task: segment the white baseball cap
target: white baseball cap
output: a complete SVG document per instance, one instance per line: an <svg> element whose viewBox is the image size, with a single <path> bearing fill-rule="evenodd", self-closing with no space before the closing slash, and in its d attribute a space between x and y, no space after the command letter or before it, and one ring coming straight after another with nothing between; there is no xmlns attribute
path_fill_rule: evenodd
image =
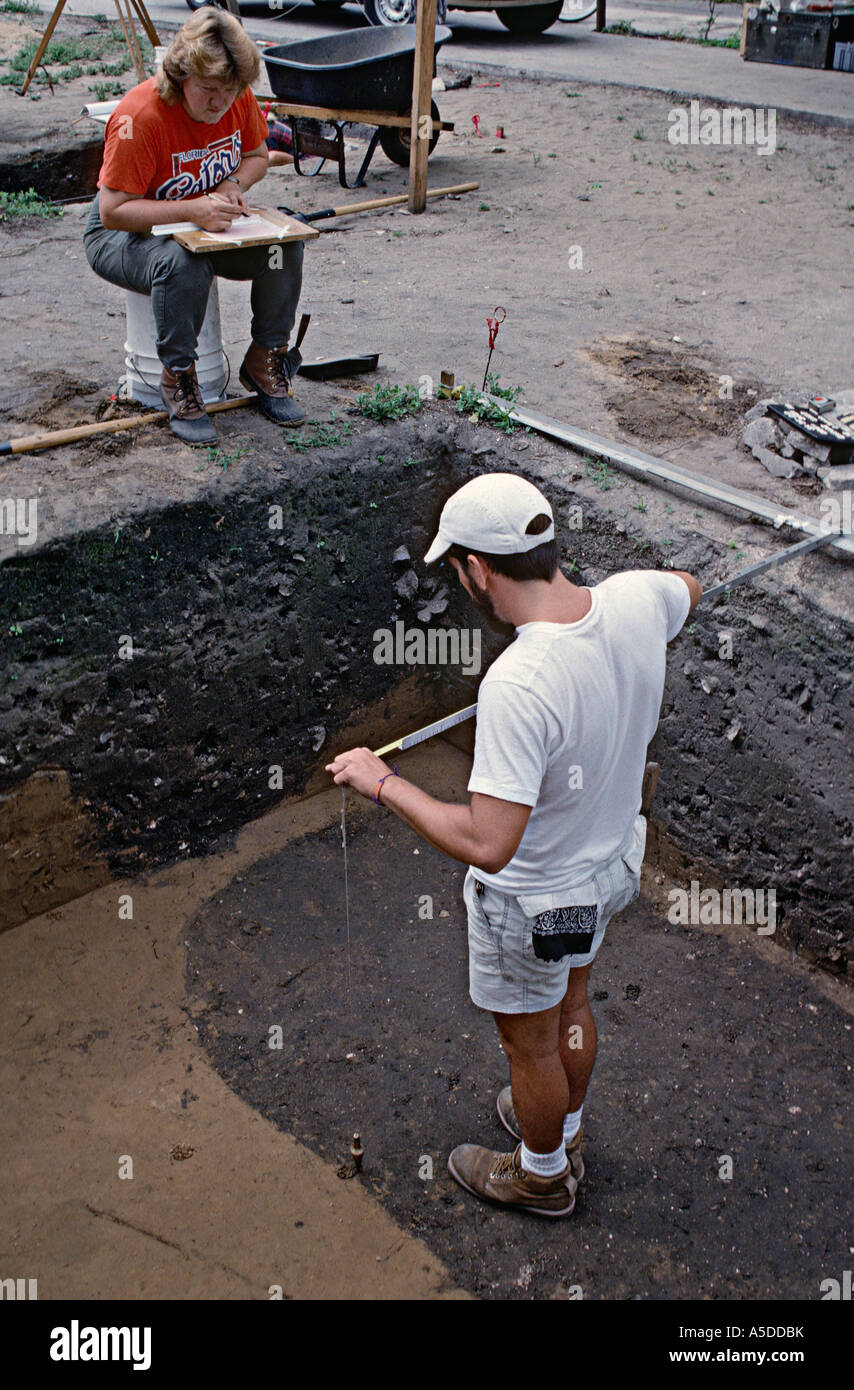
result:
<svg viewBox="0 0 854 1390"><path fill-rule="evenodd" d="M530 482L519 476L507 473L488 473L470 480L451 496L442 510L438 532L425 556L425 565L435 563L455 543L477 552L499 555L524 553L554 538L555 532L552 508L546 497ZM526 534L527 528L534 517L546 514L552 523L542 532L536 535Z"/></svg>

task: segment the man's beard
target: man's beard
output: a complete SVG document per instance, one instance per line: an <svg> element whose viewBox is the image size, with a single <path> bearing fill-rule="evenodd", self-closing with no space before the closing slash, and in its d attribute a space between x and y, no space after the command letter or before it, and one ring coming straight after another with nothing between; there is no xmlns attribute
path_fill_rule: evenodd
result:
<svg viewBox="0 0 854 1390"><path fill-rule="evenodd" d="M494 605L486 589L477 585L473 578L469 574L469 581L471 585L471 598L476 607L483 615L488 626L494 631L506 637L512 637L515 633L515 625L499 618L495 610Z"/></svg>

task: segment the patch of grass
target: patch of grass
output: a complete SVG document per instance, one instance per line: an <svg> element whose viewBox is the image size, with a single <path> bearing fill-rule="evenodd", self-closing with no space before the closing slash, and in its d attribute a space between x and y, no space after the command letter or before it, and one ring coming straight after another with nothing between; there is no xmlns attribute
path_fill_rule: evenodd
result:
<svg viewBox="0 0 854 1390"><path fill-rule="evenodd" d="M59 218L64 215L64 209L58 204L43 198L31 187L25 192L12 192L0 191L0 221L19 219L30 217Z"/></svg>
<svg viewBox="0 0 854 1390"><path fill-rule="evenodd" d="M642 141L645 140L645 135L643 127L638 127L635 131L633 137L634 139Z"/></svg>
<svg viewBox="0 0 854 1390"><path fill-rule="evenodd" d="M207 448L208 463L218 465L226 472L230 464L235 463L248 451L249 445L241 445L229 451L217 446L211 446ZM152 555L152 559L158 558Z"/></svg>
<svg viewBox="0 0 854 1390"><path fill-rule="evenodd" d="M124 91L124 84L117 82L96 82L89 85L90 89L96 98L97 101L102 102L123 95Z"/></svg>
<svg viewBox="0 0 854 1390"><path fill-rule="evenodd" d="M613 25L607 26L604 31L607 34L616 34L631 35L634 33L631 21L620 20Z"/></svg>
<svg viewBox="0 0 854 1390"><path fill-rule="evenodd" d="M39 7L30 0L0 0L0 13L15 14L34 14L39 12Z"/></svg>
<svg viewBox="0 0 854 1390"><path fill-rule="evenodd" d="M336 417L333 412L328 423L313 421L308 423L314 426L313 431L290 437L288 441L291 447L298 453L305 453L314 448L331 447L336 447L354 433L353 427L349 425L337 425Z"/></svg>
<svg viewBox="0 0 854 1390"><path fill-rule="evenodd" d="M740 34L736 32L724 39L712 39L702 38L696 41L702 46L707 46L738 50L740 46Z"/></svg>
<svg viewBox="0 0 854 1390"><path fill-rule="evenodd" d="M422 401L417 388L413 385L403 386L379 383L369 392L362 393L357 397L356 405L361 414L380 423L398 420L417 413L421 409Z"/></svg>
<svg viewBox="0 0 854 1390"><path fill-rule="evenodd" d="M120 26L111 23L101 33L89 34L80 39L68 38L52 39L48 45L33 82L52 87L54 83L73 81L83 75L101 75L114 78L121 76L133 67ZM32 39L4 62L6 69L0 77L0 85L18 85L29 67L38 47L38 40ZM144 61L151 62L153 50L148 40L139 36ZM26 0L0 0L0 5L21 4Z"/></svg>

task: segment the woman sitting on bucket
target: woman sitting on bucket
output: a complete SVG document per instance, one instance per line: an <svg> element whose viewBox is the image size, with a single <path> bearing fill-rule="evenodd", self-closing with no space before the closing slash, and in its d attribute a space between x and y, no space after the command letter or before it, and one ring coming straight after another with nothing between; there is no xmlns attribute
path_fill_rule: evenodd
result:
<svg viewBox="0 0 854 1390"><path fill-rule="evenodd" d="M174 238L149 234L153 223L191 222L210 232L226 231L235 217L248 210L244 195L268 171L267 126L251 88L261 68L257 47L230 13L206 7L192 16L169 45L160 73L132 89L119 103L106 125L104 158L95 199L83 238L87 259L98 276L125 289L151 295L158 355L163 366L160 389L173 433L189 444L210 444L218 438L203 403L196 375L196 350L213 275L251 281L252 341L239 371L242 385L257 393L261 409L274 423L299 425L306 416L292 398L291 377L299 363L296 352L286 353L301 291L303 247L300 241L279 244L275 259L266 245L196 255L186 250Z"/></svg>

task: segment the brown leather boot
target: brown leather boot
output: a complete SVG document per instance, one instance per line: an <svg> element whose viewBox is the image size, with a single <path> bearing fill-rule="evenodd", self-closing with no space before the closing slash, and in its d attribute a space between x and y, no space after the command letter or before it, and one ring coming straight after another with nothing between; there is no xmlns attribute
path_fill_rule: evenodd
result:
<svg viewBox="0 0 854 1390"><path fill-rule="evenodd" d="M173 371L164 366L161 378L160 395L168 412L170 429L183 441L192 445L208 445L217 443L217 433L206 412L196 374L195 363L186 369Z"/></svg>
<svg viewBox="0 0 854 1390"><path fill-rule="evenodd" d="M284 425L297 425L303 423L306 417L303 409L294 401L291 383L292 366L286 346L273 349L264 347L253 340L240 368L239 379L246 389L257 392L259 405L264 414L273 422Z"/></svg>
<svg viewBox="0 0 854 1390"><path fill-rule="evenodd" d="M508 1085L500 1093L497 1099L497 1112L502 1123L511 1135L518 1140L522 1138L512 1098L512 1088ZM572 1176L580 1185L585 1175L585 1167L582 1152L583 1137L581 1127L577 1134L569 1144L565 1146Z"/></svg>
<svg viewBox="0 0 854 1390"><path fill-rule="evenodd" d="M521 1144L511 1153L502 1153L471 1144L463 1144L453 1150L448 1161L449 1172L458 1183L474 1195L497 1204L549 1217L569 1216L574 1208L577 1183L571 1174L568 1162L562 1174L553 1178L540 1177L525 1170L521 1165Z"/></svg>

